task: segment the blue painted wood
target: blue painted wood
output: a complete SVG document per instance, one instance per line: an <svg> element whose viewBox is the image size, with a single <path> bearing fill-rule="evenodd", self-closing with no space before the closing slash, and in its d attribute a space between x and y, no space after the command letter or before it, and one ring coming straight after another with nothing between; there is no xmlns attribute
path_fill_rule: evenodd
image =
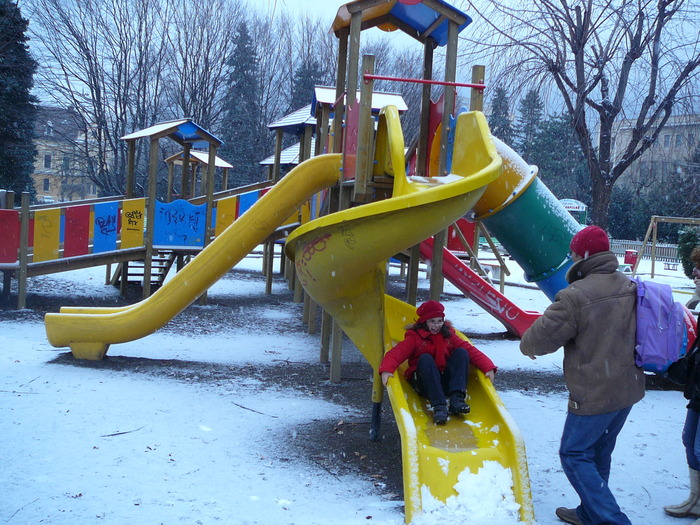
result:
<svg viewBox="0 0 700 525"><path fill-rule="evenodd" d="M117 233L119 206L118 202L95 203L93 210L94 214L93 237L93 253L97 253L116 250L117 244Z"/></svg>
<svg viewBox="0 0 700 525"><path fill-rule="evenodd" d="M178 199L170 203L156 202L154 236L154 245L174 247L200 247L204 245L205 232L206 204L196 206L182 199Z"/></svg>

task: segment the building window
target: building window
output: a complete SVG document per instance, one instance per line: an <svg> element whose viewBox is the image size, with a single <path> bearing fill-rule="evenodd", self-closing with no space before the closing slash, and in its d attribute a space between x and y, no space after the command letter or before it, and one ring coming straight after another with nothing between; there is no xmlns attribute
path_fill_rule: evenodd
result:
<svg viewBox="0 0 700 525"><path fill-rule="evenodd" d="M665 136L664 134L664 147L670 147L671 137L671 135L670 134L666 134Z"/></svg>
<svg viewBox="0 0 700 525"><path fill-rule="evenodd" d="M50 154L46 154L45 156L44 154L44 168L46 169L50 169L51 167L52 156Z"/></svg>
<svg viewBox="0 0 700 525"><path fill-rule="evenodd" d="M46 179L43 179L43 191L46 193L50 191L50 182L48 178L44 178Z"/></svg>
<svg viewBox="0 0 700 525"><path fill-rule="evenodd" d="M681 147L683 143L683 135L681 134L676 134L675 137L675 146L677 147Z"/></svg>

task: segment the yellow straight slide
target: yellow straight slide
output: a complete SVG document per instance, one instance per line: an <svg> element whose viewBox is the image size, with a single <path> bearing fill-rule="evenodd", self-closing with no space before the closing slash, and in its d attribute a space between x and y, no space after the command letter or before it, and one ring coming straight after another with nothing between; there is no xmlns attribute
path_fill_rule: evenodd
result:
<svg viewBox="0 0 700 525"><path fill-rule="evenodd" d="M381 402L383 389L377 370L384 353L403 337L404 327L416 320L415 308L385 294L386 260L444 229L468 212L482 196L487 185L500 176L502 161L491 140L485 117L480 112L462 113L457 120L452 173L443 177L406 177L404 170L404 142L396 108L389 106L380 113L377 133L375 169L394 176L394 192L391 198L324 216L298 228L287 238L286 253L295 263L298 277L309 295L330 314L375 369L373 401ZM511 472L514 497L520 507L520 519L527 522L534 520L523 441L493 388L483 374L474 372L470 377L469 400L472 410L465 422L452 421L442 429L436 428L424 410L424 403L396 373L388 387L393 410L402 436L406 522L423 510L423 489L442 502L456 495L455 486L459 474L466 470L476 474L486 461L495 461Z"/></svg>
<svg viewBox="0 0 700 525"><path fill-rule="evenodd" d="M340 154L328 154L309 159L292 170L245 213L231 225L167 283L148 298L131 306L111 309L105 308L71 308L59 313L50 313L45 316L45 324L48 341L55 347L69 346L75 358L98 360L104 357L110 344L127 342L149 335L162 326L188 306L272 233L294 213L295 209L321 190L338 183L342 159Z"/></svg>

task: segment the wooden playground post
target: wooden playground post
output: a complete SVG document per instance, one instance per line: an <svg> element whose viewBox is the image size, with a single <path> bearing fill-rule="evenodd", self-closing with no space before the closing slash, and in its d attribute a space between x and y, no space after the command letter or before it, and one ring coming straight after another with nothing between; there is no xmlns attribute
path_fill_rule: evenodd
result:
<svg viewBox="0 0 700 525"><path fill-rule="evenodd" d="M364 79L361 85L360 92L360 109L358 133L357 157L352 201L367 203L372 198L372 191L368 188L368 184L371 179L373 166L372 161L374 148L372 147L374 130L374 120L372 116L372 98L374 83L372 79ZM374 74L374 67L375 57L371 55L364 55L362 61L362 72L368 74Z"/></svg>
<svg viewBox="0 0 700 525"><path fill-rule="evenodd" d="M189 185L190 175L190 158L191 144L187 143L183 145L183 160L181 170L181 185L180 194L181 198L186 200L195 196L194 195Z"/></svg>
<svg viewBox="0 0 700 525"><path fill-rule="evenodd" d="M319 115L317 115L316 134L315 155L319 155L324 153L328 143L328 130L330 118L330 108L327 104L323 104Z"/></svg>
<svg viewBox="0 0 700 525"><path fill-rule="evenodd" d="M483 111L483 89L472 87L470 95L470 111ZM485 66L481 65L476 65L472 67L472 84L484 85L485 79Z"/></svg>
<svg viewBox="0 0 700 525"><path fill-rule="evenodd" d="M342 152L344 110L345 106L343 98L345 93L345 79L347 72L347 58L349 39L349 28L343 28L340 32L339 37L338 62L338 66L335 95L336 99L334 109L333 129L332 152Z"/></svg>
<svg viewBox="0 0 700 525"><path fill-rule="evenodd" d="M276 183L280 180L280 169L281 155L283 139L284 132L283 128L278 128L276 131L276 135L275 139L276 141L274 159L272 171L272 181Z"/></svg>
<svg viewBox="0 0 700 525"><path fill-rule="evenodd" d="M158 137L153 136L150 138L149 151L149 171L147 209L145 245L145 254L143 270L142 297L144 300L150 296L152 267L153 247L155 216L155 209L157 182L158 141Z"/></svg>
<svg viewBox="0 0 700 525"><path fill-rule="evenodd" d="M172 201L173 191L174 164L169 162L167 167L168 171L168 180L167 185L166 202L170 203Z"/></svg>
<svg viewBox="0 0 700 525"><path fill-rule="evenodd" d="M431 264L430 287L430 298L439 302L444 286L444 278L442 273L443 265L443 249L446 245L447 235L446 229L434 235L433 253ZM444 100L444 107L442 119L442 128L439 159L439 176L447 175L447 153L450 130L450 119L454 113L456 88L445 85ZM453 20L448 21L448 34L445 64L445 82L456 82L456 69L458 24Z"/></svg>
<svg viewBox="0 0 700 525"><path fill-rule="evenodd" d="M410 248L410 255L408 272L406 284L407 296L407 302L410 304L415 305L417 301L417 292L420 258L420 245L415 245Z"/></svg>
<svg viewBox="0 0 700 525"><path fill-rule="evenodd" d="M20 242L19 259L18 284L18 298L17 305L18 309L24 309L26 305L27 284L29 255L29 235L30 213L29 205L30 203L30 196L28 192L23 192L21 196Z"/></svg>
<svg viewBox="0 0 700 525"><path fill-rule="evenodd" d="M127 140L127 166L125 195L125 199L133 198L134 194L135 178L135 159L136 139Z"/></svg>
<svg viewBox="0 0 700 525"><path fill-rule="evenodd" d="M428 161L429 151L428 153L430 111L432 87L431 83L427 82L422 85L420 124L416 162L416 176L424 176ZM432 40L424 42L423 80L432 80L434 49L435 45Z"/></svg>

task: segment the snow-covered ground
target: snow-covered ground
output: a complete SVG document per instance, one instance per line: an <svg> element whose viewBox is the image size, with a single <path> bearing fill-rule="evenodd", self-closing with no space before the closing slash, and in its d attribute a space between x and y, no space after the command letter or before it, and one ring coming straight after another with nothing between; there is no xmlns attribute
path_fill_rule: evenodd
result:
<svg viewBox="0 0 700 525"><path fill-rule="evenodd" d="M367 477L334 474L312 464L282 460L276 436L284 435L313 413L316 418L343 418L346 408L281 387L274 396L257 396L260 380L248 379L223 383L173 381L166 377L123 373L116 370L60 366L49 363L67 350L53 348L46 340L42 322L11 320L0 310L0 522L11 524L143 523L230 524L403 524L402 505L380 495ZM678 524L692 521L665 517L662 506L681 501L688 491L687 470L680 438L686 403L677 391L650 391L633 410L614 451L610 484L619 502L635 524ZM577 500L560 467L557 451L566 408L566 395L527 391L504 391L500 395L525 438L537 524L561 523L553 514L557 506L576 506ZM310 363L318 360L317 338L304 333L267 334L234 331L182 336L163 329L143 339L111 347L109 355L230 364L263 363L279 357L277 352L249 352L249 348L285 348L285 358ZM482 339L471 339L504 370L561 371L562 351L533 361L520 355L517 341ZM458 327L480 335L504 331L501 324L447 284L446 291L452 295L446 314ZM114 288L103 285L103 267L47 276L57 293L90 296L118 293ZM543 310L549 302L539 290L520 286L506 286L506 295L524 310ZM209 294L264 294L263 284L222 280L211 289ZM692 292L693 284L678 271L657 273L656 280L670 283L677 291ZM285 317L278 309L260 312L259 316ZM436 514L420 523L450 523ZM260 260L250 258L238 265L259 268ZM462 523L497 523L479 517ZM517 270L513 268L513 280L523 282ZM678 300L685 302L690 296L678 293Z"/></svg>

